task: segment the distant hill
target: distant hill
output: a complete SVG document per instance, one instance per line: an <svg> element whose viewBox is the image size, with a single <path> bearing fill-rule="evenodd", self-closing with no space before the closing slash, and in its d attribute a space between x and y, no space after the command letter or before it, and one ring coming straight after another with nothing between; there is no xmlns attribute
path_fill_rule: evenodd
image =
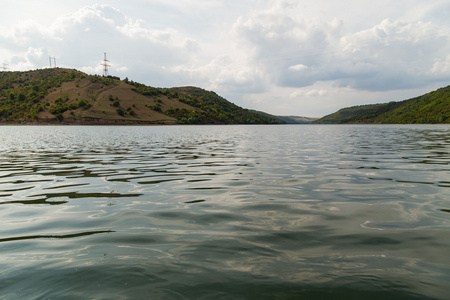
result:
<svg viewBox="0 0 450 300"><path fill-rule="evenodd" d="M112 76L105 77L86 74L77 70L54 68L23 72L0 72L0 123L5 124L17 123L28 124L278 124L282 123L279 119L262 115L240 107L230 102L213 92L194 87L164 88L156 88L125 79Z"/></svg>
<svg viewBox="0 0 450 300"><path fill-rule="evenodd" d="M379 104L356 106L342 109L332 114L326 116L314 122L320 124L338 124L361 123L399 124L417 124L444 123L450 123L450 86L448 86L418 97L398 102L391 102L383 104Z"/></svg>
<svg viewBox="0 0 450 300"><path fill-rule="evenodd" d="M255 110L252 110L252 111L267 117L277 119L283 124L309 124L316 120L320 119L318 118L314 118L298 116L283 116L273 115L263 112Z"/></svg>
<svg viewBox="0 0 450 300"><path fill-rule="evenodd" d="M278 118L282 120L287 124L309 124L313 122L314 121L318 120L318 118L314 118L298 116L275 116Z"/></svg>

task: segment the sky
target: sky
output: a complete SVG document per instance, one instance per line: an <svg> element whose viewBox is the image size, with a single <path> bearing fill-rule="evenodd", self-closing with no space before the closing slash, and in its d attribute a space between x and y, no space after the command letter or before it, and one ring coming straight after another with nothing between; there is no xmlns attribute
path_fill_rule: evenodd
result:
<svg viewBox="0 0 450 300"><path fill-rule="evenodd" d="M69 0L2 0L0 24L0 69L12 71L24 71L51 67L49 57L53 57L58 67L76 69L92 74L102 75L104 52L110 62L109 74L157 87L196 86L213 91L237 105L277 115L320 117L349 106L398 101L418 96L450 84L450 2L446 0L254 0Z"/></svg>

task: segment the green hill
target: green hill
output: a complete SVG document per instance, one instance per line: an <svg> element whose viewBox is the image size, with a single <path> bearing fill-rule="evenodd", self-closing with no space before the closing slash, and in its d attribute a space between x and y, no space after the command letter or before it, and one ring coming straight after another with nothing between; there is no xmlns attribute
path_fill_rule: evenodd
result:
<svg viewBox="0 0 450 300"><path fill-rule="evenodd" d="M230 102L213 92L194 87L164 88L151 87L136 82L112 76L104 77L86 74L76 70L54 68L23 72L0 72L0 123L5 124L21 123L26 124L278 124L282 122L278 119L262 115L240 107Z"/></svg>
<svg viewBox="0 0 450 300"><path fill-rule="evenodd" d="M445 87L421 96L407 100L382 104L356 106L342 109L332 114L326 116L314 122L320 124L338 124L361 123L398 124L421 124L444 123L450 123L450 86Z"/></svg>

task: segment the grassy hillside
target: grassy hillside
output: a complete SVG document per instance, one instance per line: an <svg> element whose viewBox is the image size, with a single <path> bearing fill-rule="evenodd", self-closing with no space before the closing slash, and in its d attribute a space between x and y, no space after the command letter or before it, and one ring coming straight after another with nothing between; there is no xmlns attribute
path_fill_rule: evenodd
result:
<svg viewBox="0 0 450 300"><path fill-rule="evenodd" d="M0 123L51 124L263 124L282 123L277 119L260 115L249 110L236 106L213 92L193 87L171 88L155 88L131 81L127 79L121 80L116 77L104 77L86 74L75 70L55 68L24 72L0 72Z"/></svg>
<svg viewBox="0 0 450 300"><path fill-rule="evenodd" d="M398 102L393 102L382 104L367 105L345 108L324 117L314 123L327 124L364 123L404 124L450 123L450 86L448 86L422 96L411 99Z"/></svg>

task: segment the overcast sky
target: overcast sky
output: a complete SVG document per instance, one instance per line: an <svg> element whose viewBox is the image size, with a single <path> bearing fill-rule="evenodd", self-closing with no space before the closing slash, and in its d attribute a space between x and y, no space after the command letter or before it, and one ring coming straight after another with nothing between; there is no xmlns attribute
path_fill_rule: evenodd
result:
<svg viewBox="0 0 450 300"><path fill-rule="evenodd" d="M49 68L49 56L55 57L57 66L77 69L92 74L102 74L103 52L111 62L110 74L158 87L168 87L192 85L214 91L237 105L274 114L320 117L347 106L402 100L423 94L450 84L450 2L446 0L254 0L76 0L2 0L0 24L0 67L7 67L10 71Z"/></svg>

